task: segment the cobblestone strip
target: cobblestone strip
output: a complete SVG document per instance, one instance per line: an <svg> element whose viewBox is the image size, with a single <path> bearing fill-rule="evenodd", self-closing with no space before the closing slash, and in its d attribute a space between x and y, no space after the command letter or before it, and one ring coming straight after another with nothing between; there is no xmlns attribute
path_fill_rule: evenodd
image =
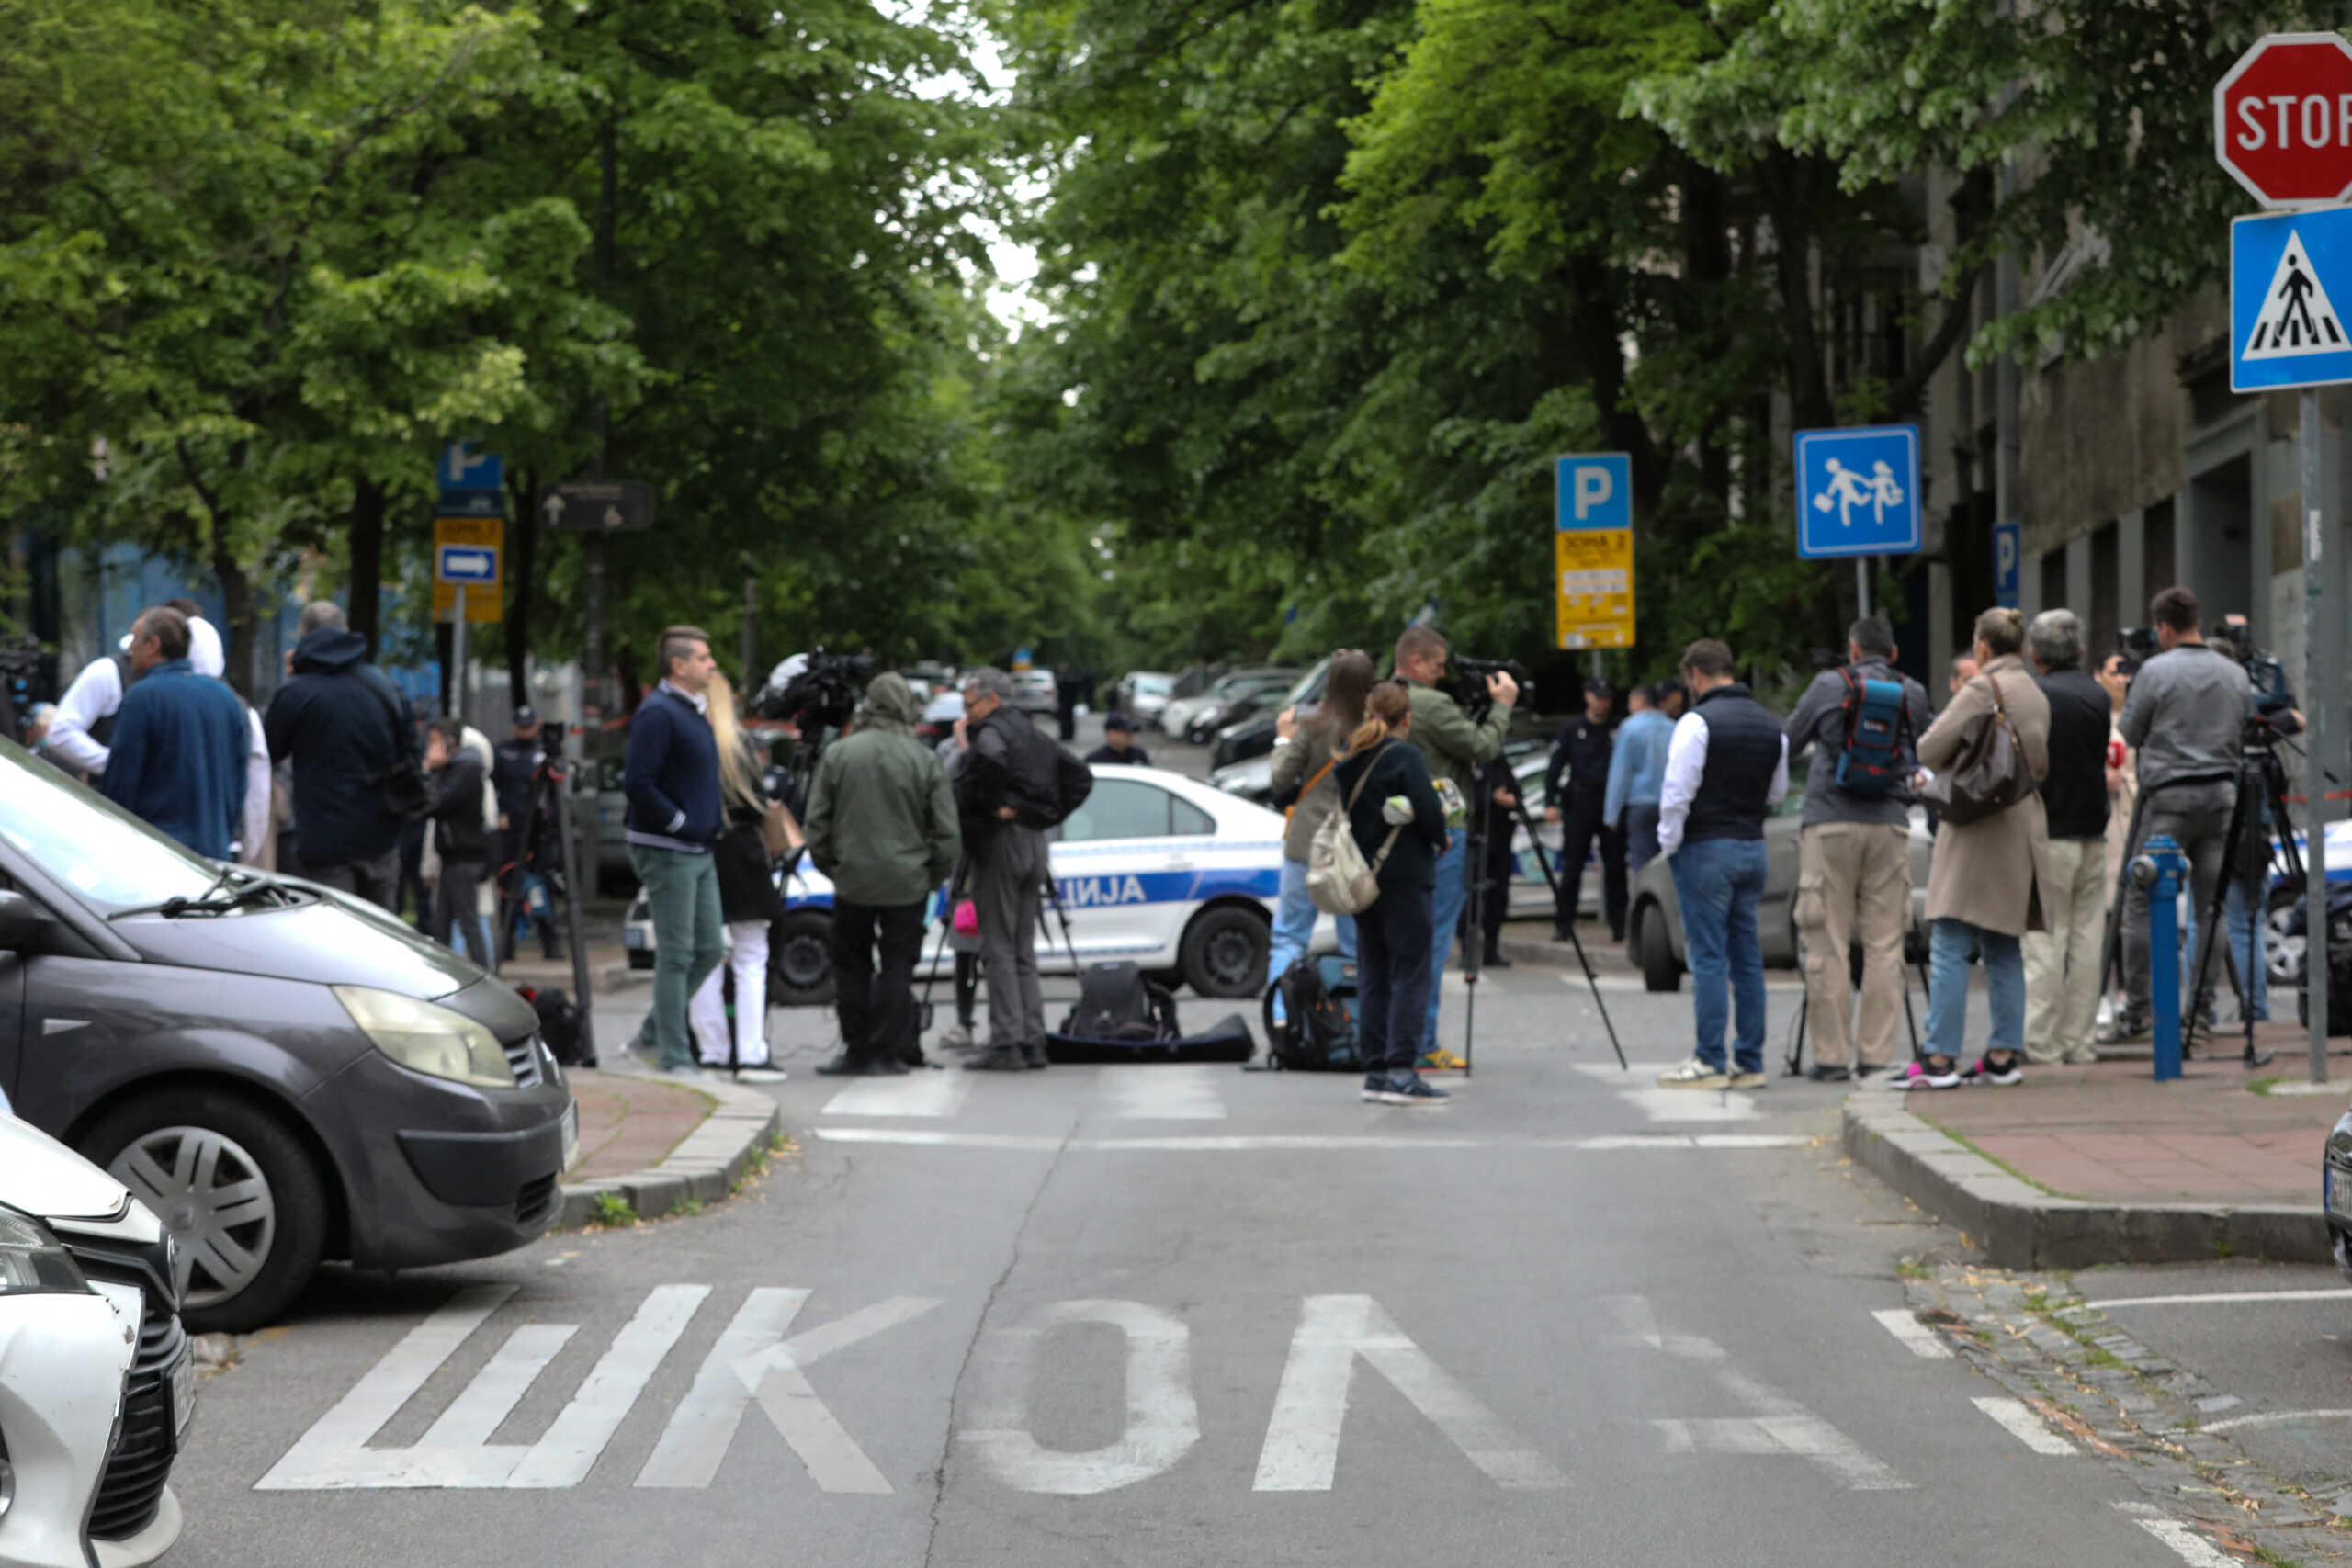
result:
<svg viewBox="0 0 2352 1568"><path fill-rule="evenodd" d="M1945 1263L1912 1270L1906 1276L1907 1301L1917 1320L1939 1333L1978 1371L2129 1478L2148 1503L2188 1523L2242 1562L2352 1565L2352 1480L2308 1490L2278 1482L2266 1474L2225 1436L2201 1430L2204 1416L2234 1403L2195 1372L2180 1368L2085 1306L2068 1283L2059 1277Z"/></svg>
<svg viewBox="0 0 2352 1568"><path fill-rule="evenodd" d="M555 1229L583 1225L596 1214L599 1200L606 1194L618 1194L639 1218L659 1217L691 1202L707 1204L725 1200L774 1138L779 1127L780 1111L775 1100L756 1090L730 1084L696 1086L716 1101L710 1115L650 1169L564 1185Z"/></svg>

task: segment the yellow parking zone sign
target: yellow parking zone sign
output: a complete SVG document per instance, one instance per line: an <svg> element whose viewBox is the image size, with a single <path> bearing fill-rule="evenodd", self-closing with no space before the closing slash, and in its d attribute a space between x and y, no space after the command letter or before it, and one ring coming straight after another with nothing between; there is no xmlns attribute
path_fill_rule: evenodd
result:
<svg viewBox="0 0 2352 1568"><path fill-rule="evenodd" d="M469 623L494 623L503 619L503 518L472 516L442 516L435 518L434 546L436 561L445 547L489 551L492 568L488 581L471 581L467 584L466 618ZM451 621L456 608L456 588L453 583L437 579L433 585L435 620Z"/></svg>
<svg viewBox="0 0 2352 1568"><path fill-rule="evenodd" d="M1555 531L1555 570L1557 644L1563 649L1629 648L1634 641L1634 571L1633 534L1630 527Z"/></svg>

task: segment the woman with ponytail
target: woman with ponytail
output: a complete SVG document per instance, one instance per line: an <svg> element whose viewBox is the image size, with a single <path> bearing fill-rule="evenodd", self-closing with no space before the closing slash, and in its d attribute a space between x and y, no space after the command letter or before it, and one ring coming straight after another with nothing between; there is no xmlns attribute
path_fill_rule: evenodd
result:
<svg viewBox="0 0 2352 1568"><path fill-rule="evenodd" d="M702 1066L724 1071L730 1058L730 1035L723 988L726 975L731 971L736 986L731 1052L739 1081L760 1083L783 1082L786 1073L771 1065L765 1030L770 927L786 912L773 880L771 860L759 829L768 804L752 741L739 725L731 686L722 672L713 671L707 689L707 712L717 752L725 824L712 849L729 949L726 960L711 972L691 999L688 1017Z"/></svg>
<svg viewBox="0 0 2352 1568"><path fill-rule="evenodd" d="M1412 726L1407 686L1392 679L1374 686L1364 699L1363 720L1347 739L1345 753L1332 773L1357 844L1375 871L1380 895L1356 918L1359 973L1358 1043L1367 1069L1362 1099L1405 1107L1435 1103L1448 1097L1421 1079L1415 1066L1428 1010L1434 942L1434 893L1437 859L1450 845L1444 813L1421 752L1405 740Z"/></svg>

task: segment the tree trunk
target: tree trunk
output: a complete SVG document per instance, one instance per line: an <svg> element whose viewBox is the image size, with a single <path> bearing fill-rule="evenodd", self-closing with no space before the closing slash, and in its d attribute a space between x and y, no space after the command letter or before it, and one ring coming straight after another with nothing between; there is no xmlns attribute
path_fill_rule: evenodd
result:
<svg viewBox="0 0 2352 1568"><path fill-rule="evenodd" d="M1836 423L1822 357L1811 268L1813 232L1804 216L1812 208L1811 195L1815 182L1808 161L1785 152L1775 152L1767 159L1765 179L1773 232L1774 260L1787 346L1786 369L1793 420L1797 429L1829 427Z"/></svg>
<svg viewBox="0 0 2352 1568"><path fill-rule="evenodd" d="M517 474L511 541L506 566L510 591L505 609L503 634L512 705L519 707L529 704L528 664L531 647L531 624L536 606L536 561L539 520L534 502L537 488L535 470Z"/></svg>
<svg viewBox="0 0 2352 1568"><path fill-rule="evenodd" d="M379 643L386 499L384 488L366 474L356 475L349 538L349 627L366 638L370 660L376 656Z"/></svg>
<svg viewBox="0 0 2352 1568"><path fill-rule="evenodd" d="M1724 182L1715 172L1691 161L1682 173L1685 266L1697 295L1707 299L1716 296L1733 275L1730 239L1725 223ZM1699 437L1699 457L1702 484L1728 516L1732 481L1731 456L1727 442L1729 423L1727 411L1719 411L1705 425ZM1727 354L1734 345L1726 342L1723 346Z"/></svg>
<svg viewBox="0 0 2352 1568"><path fill-rule="evenodd" d="M1597 410L1614 446L1629 454L1634 506L1645 514L1654 512L1665 487L1669 456L1660 451L1638 412L1625 405L1626 381L1620 312L1608 264L1596 257L1576 256L1567 265L1569 289L1566 349L1573 367L1553 379L1582 378L1589 385Z"/></svg>
<svg viewBox="0 0 2352 1568"><path fill-rule="evenodd" d="M253 698L255 604L255 595L251 577L224 544L226 529L217 518L213 519L211 564L222 593L226 621L225 677L240 696L250 702Z"/></svg>

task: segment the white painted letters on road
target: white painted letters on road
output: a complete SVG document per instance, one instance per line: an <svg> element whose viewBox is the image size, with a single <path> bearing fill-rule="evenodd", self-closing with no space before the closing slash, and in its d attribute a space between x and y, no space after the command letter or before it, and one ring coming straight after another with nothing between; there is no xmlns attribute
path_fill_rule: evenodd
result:
<svg viewBox="0 0 2352 1568"><path fill-rule="evenodd" d="M977 1402L976 1427L960 1434L998 1480L1021 1491L1064 1495L1095 1495L1132 1485L1167 1472L1198 1442L1201 1435L1191 1376L1188 1325L1169 1313L1130 1300L1067 1301L1044 1309L1028 1326L992 1332L980 1364L984 1391ZM1057 1329L1082 1324L1103 1324L1118 1328L1125 1339L1125 1425L1118 1440L1097 1449L1076 1451L1044 1449L1031 1433L1025 1411L1046 1339Z"/></svg>
<svg viewBox="0 0 2352 1568"><path fill-rule="evenodd" d="M1332 1486L1355 1360L1368 1361L1497 1484L1512 1489L1563 1488L1566 1479L1546 1458L1519 1445L1499 1419L1423 1352L1369 1295L1328 1295L1305 1299L1254 1480L1257 1491L1327 1491Z"/></svg>

